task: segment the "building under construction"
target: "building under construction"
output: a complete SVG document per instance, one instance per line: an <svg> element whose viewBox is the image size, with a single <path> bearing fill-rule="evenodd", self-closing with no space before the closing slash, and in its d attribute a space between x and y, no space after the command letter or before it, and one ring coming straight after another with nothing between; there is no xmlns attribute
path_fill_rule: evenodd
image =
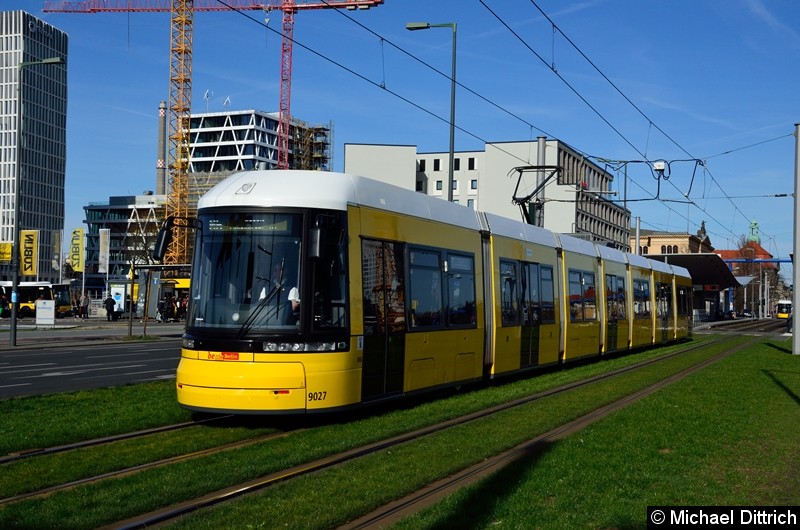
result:
<svg viewBox="0 0 800 530"><path fill-rule="evenodd" d="M257 169L275 169L278 164L277 132L278 128L278 113L268 113L253 109L191 114L188 183L188 216L194 216L198 199L211 188L233 172ZM290 130L289 165L290 169L328 170L332 165L332 124L314 125L292 119ZM167 172L163 159L165 151L165 137L166 119L162 118L159 128L159 148L157 181L156 190L168 194Z"/></svg>

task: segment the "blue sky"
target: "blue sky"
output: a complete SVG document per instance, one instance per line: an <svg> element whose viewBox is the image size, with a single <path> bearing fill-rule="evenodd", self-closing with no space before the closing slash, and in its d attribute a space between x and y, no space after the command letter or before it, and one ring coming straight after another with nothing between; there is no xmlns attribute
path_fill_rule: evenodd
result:
<svg viewBox="0 0 800 530"><path fill-rule="evenodd" d="M572 2L560 0L388 0L370 11L306 10L295 15L291 111L294 116L311 123L334 123L334 170L343 169L343 143L417 145L419 153L448 150L449 81L413 57L449 74L452 36L449 27L409 33L405 22L458 23L456 151L483 149L484 142L532 140L542 134L559 139L588 155L614 160L637 161L628 165L628 206L646 229L696 232L703 220L715 248L733 248L754 219L759 225L763 246L776 257L788 258L792 248L793 201L773 195L794 193L795 123L800 121L800 32L792 27L800 18L800 3L793 0L588 0ZM27 10L69 33L68 78L69 83L66 229L82 226L84 204L155 189L157 107L169 91L169 15L140 13L108 14L42 13L43 1L5 0L2 8ZM193 67L193 110L223 111L226 98L233 109L278 109L281 13L196 13ZM670 160L669 180L656 180L644 160ZM783 264L783 277L791 280L791 266ZM622 170L614 185L623 194Z"/></svg>

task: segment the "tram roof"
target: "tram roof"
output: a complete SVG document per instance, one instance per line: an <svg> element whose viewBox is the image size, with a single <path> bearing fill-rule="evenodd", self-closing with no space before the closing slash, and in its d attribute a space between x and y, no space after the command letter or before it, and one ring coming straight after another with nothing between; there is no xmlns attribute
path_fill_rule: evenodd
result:
<svg viewBox="0 0 800 530"><path fill-rule="evenodd" d="M558 236L561 248L565 250L580 254L596 257L598 256L597 245L589 241L563 234L559 234Z"/></svg>
<svg viewBox="0 0 800 530"><path fill-rule="evenodd" d="M555 247L560 246L555 234L546 229L488 212L484 214L490 230L492 234L511 238L524 240L534 244L538 244L550 247Z"/></svg>
<svg viewBox="0 0 800 530"><path fill-rule="evenodd" d="M478 230L480 226L478 214L474 209L372 179L343 173L299 170L258 170L235 173L213 187L198 202L198 209L221 206L284 207L319 208L345 211L350 204L375 208Z"/></svg>
<svg viewBox="0 0 800 530"><path fill-rule="evenodd" d="M601 257L606 261L612 261L622 263L626 263L628 262L626 253L618 249L612 247L599 245L598 248Z"/></svg>

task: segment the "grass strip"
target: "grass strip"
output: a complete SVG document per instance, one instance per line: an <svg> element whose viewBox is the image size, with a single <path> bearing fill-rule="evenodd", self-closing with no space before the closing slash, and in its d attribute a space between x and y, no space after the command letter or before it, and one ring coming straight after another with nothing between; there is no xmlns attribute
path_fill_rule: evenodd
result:
<svg viewBox="0 0 800 530"><path fill-rule="evenodd" d="M68 528L90 528L148 511L171 502L175 502L316 458L483 407L589 375L642 360L643 356L629 356L533 378L424 404L409 410L396 410L380 416L340 425L324 425L295 436L265 444L263 448L253 447L148 471L132 476L77 488L73 491L56 493L46 499L32 500L6 507L0 513L0 527L16 527L29 525ZM646 354L653 356L658 354L654 351Z"/></svg>
<svg viewBox="0 0 800 530"><path fill-rule="evenodd" d="M192 414L177 405L174 380L40 396L29 396L0 400L0 455L60 445L127 432L187 421L192 418ZM543 376L526 379L532 384L509 384L482 390L477 404L469 405L469 397L449 412L446 405L440 408L443 414L459 414L467 406L481 407L483 400L491 399L493 403L500 403L520 396L534 389L544 389L671 352L686 344L648 350L625 356L605 359L601 362L549 373ZM704 336L694 340L698 344L715 336Z"/></svg>
<svg viewBox="0 0 800 530"><path fill-rule="evenodd" d="M235 427L229 424L215 426L201 425L178 431L162 432L139 438L119 441L107 444L13 462L4 466L0 482L0 499L40 490L46 488L137 466L152 462L256 437L274 431L270 428Z"/></svg>
<svg viewBox="0 0 800 530"><path fill-rule="evenodd" d="M474 423L464 425L328 470L279 485L261 494L188 516L171 527L204 529L221 528L245 524L253 528L330 528L341 524L388 502L527 440L660 380L667 373L673 373L720 352L716 350L695 352L601 383L581 388L562 396L552 396Z"/></svg>
<svg viewBox="0 0 800 530"><path fill-rule="evenodd" d="M738 354L621 411L550 448L538 458L499 473L452 496L428 510L399 524L396 529L451 528L634 528L646 526L646 507L654 505L733 506L762 505L784 506L800 504L800 431L800 359L788 354L784 343L766 342Z"/></svg>
<svg viewBox="0 0 800 530"><path fill-rule="evenodd" d="M0 429L0 454L4 455L22 451L55 446L116 434L187 421L191 420L191 413L180 408L176 403L174 380L123 386L119 387L0 400L0 415L2 422Z"/></svg>

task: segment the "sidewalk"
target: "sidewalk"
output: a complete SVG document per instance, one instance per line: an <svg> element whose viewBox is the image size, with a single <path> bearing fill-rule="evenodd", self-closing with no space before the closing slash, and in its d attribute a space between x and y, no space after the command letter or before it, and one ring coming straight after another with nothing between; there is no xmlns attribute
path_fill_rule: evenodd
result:
<svg viewBox="0 0 800 530"><path fill-rule="evenodd" d="M110 322L103 316L82 320L71 317L55 319L55 325L37 326L35 318L17 320L16 347L10 346L10 336L11 322L9 318L0 319L0 351L7 351L15 349L33 349L58 347L68 343L73 345L79 342L94 343L101 341L124 341L144 336L156 338L181 338L184 328L184 322L165 323L149 320L145 323L139 319L114 321Z"/></svg>

